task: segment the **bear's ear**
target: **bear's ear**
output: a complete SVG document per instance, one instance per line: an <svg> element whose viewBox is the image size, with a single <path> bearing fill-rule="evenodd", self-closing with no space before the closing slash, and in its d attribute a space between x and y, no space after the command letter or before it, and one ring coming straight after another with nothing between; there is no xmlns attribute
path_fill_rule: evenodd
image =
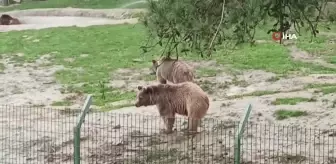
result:
<svg viewBox="0 0 336 164"><path fill-rule="evenodd" d="M144 88L141 86L136 87L139 89L137 90L142 90Z"/></svg>

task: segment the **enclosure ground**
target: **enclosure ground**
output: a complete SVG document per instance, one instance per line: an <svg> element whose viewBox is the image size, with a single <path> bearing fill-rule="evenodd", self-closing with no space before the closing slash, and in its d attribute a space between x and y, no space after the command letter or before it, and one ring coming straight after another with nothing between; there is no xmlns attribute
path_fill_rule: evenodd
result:
<svg viewBox="0 0 336 164"><path fill-rule="evenodd" d="M154 151L158 147L170 153L170 160L189 160L176 155L182 149L178 147L167 148L167 144L180 145L188 143L188 138L177 144L179 137L179 129L184 126L183 120L176 124L178 131L169 137L153 134L163 127L159 117L154 106L137 108L133 106L137 86L156 83L154 75L150 75L151 60L162 54L159 48L142 57L140 48L145 38L145 29L141 24L112 25L94 26L84 28L72 27L53 28L38 30L15 31L0 33L0 58L0 91L0 104L30 105L36 107L45 107L78 109L82 102L85 94L94 94L94 105L83 126L83 160L95 162L113 162L122 157L132 157L141 151L146 152L142 156L159 161L162 156L167 157L167 152L156 155L145 150ZM205 60L190 56L182 57L196 69L197 83L211 96L210 108L199 138L193 141L202 148L195 148L195 156L204 156L211 151L203 148L213 145L215 152L226 152L223 154L212 154L211 159L219 163L232 160L233 136L235 126L242 116L247 105L251 103L253 107L250 123L245 140L247 145L259 145L264 143L263 147L252 146L244 149L246 162L258 162L266 159L285 162L327 160L332 162L336 152L331 151L335 139L332 130L310 130L309 138L303 138L308 135L307 129L300 129L294 132L277 126L287 126L300 128L335 129L336 83L336 72L334 59L335 49L336 28L332 26L330 31L325 31L310 43L308 34L300 37L294 44L282 46L272 42L261 26L257 33L259 41L255 47L244 45L233 50L219 51L211 59ZM24 108L20 110L3 107L1 117L2 129L9 132L2 135L3 143L20 145L22 140L28 142L39 140L58 146L53 153L53 162L70 162L72 152L69 138L62 138L50 133L54 130L47 125L47 121L57 122L54 126L65 127L58 133L70 137L75 117L71 113L75 111L42 110L36 111ZM5 152L2 159L12 160L16 158L26 162L46 161L50 158L27 157L31 150L42 147L38 144L20 151L25 155L14 157ZM157 138L164 138L157 147L142 145ZM7 139L22 131L31 131L21 138ZM33 129L42 124L46 125L39 135L35 135ZM317 143L331 145L327 148L311 149L305 147L315 148ZM301 151L302 157L288 158L292 154L297 154L293 149ZM313 153L318 153L320 158L310 159ZM14 119L24 120L28 120L14 124ZM9 115L15 111L23 115ZM112 147L121 152L110 152ZM205 162L194 157L195 162ZM194 149L189 147L187 153ZM269 153L274 152L281 157ZM272 129L273 124L278 127ZM299 146L293 148L294 143ZM12 149L12 153L19 150ZM144 114L154 117L145 117ZM217 140L226 140L221 143Z"/></svg>

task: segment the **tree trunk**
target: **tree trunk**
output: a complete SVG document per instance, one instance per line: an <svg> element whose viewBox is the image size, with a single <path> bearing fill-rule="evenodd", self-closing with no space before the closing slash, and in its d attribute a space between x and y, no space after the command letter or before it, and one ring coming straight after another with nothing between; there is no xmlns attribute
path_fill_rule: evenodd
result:
<svg viewBox="0 0 336 164"><path fill-rule="evenodd" d="M9 0L2 0L3 6L8 6L9 4Z"/></svg>

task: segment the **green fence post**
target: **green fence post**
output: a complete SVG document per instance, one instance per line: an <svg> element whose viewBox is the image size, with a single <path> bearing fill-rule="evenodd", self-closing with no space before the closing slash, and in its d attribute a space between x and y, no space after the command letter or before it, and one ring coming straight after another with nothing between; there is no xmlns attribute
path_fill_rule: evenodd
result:
<svg viewBox="0 0 336 164"><path fill-rule="evenodd" d="M80 164L80 138L81 126L84 121L85 117L88 112L89 109L92 102L92 96L90 95L88 95L82 108L81 112L78 116L77 119L77 123L75 127L74 128L74 164Z"/></svg>
<svg viewBox="0 0 336 164"><path fill-rule="evenodd" d="M238 128L235 135L235 142L234 159L234 163L236 164L240 164L241 148L241 138L244 131L245 124L246 124L250 115L252 108L251 104L250 103L247 109L246 108L245 114L240 123L239 124Z"/></svg>

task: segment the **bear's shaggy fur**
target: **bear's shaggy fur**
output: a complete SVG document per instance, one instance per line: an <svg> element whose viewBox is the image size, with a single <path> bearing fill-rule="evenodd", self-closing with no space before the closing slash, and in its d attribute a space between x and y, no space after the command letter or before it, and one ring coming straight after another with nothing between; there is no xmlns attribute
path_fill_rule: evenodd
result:
<svg viewBox="0 0 336 164"><path fill-rule="evenodd" d="M153 60L152 61L153 64L152 69L155 74L156 74L157 78L158 81L162 84L166 84L167 80L173 83L180 83L189 81L193 82L194 81L194 77L193 68L191 67L186 63L180 60L168 58L163 58L163 59L159 61Z"/></svg>
<svg viewBox="0 0 336 164"><path fill-rule="evenodd" d="M1 14L0 20L0 24L3 25L17 25L22 23L16 18L12 17L11 16L7 14L3 14L2 16Z"/></svg>
<svg viewBox="0 0 336 164"><path fill-rule="evenodd" d="M0 18L0 24L3 25L9 25L11 20L13 19L10 15L6 14L2 14Z"/></svg>
<svg viewBox="0 0 336 164"><path fill-rule="evenodd" d="M135 105L137 107L143 106L156 105L158 109L159 113L163 120L166 126L165 133L172 133L175 120L175 114L179 114L184 116L188 116L188 126L189 132L197 132L197 128L199 124L201 119L205 116L209 108L209 99L207 94L196 84L192 82L185 82L177 84L161 84L145 86L138 86L137 99Z"/></svg>

